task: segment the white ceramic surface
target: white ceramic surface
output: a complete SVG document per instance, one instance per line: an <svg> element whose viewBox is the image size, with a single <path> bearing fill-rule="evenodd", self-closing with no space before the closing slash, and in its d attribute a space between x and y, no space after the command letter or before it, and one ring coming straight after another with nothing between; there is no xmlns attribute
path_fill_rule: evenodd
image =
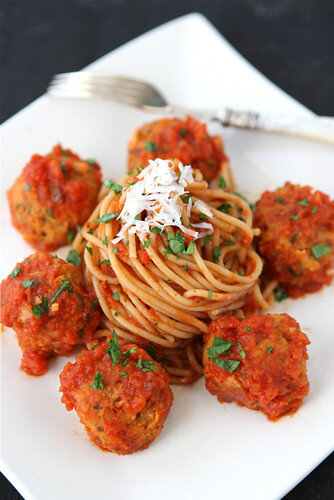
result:
<svg viewBox="0 0 334 500"><path fill-rule="evenodd" d="M334 444L333 407L334 401L333 324L334 286L296 301L286 300L275 307L275 311L286 311L297 319L310 339L308 370L311 387L310 394L296 415L271 424L263 415L232 404L221 404L205 390L203 378L190 387L174 387L175 400L163 432L147 451L121 457L100 451L90 444L74 412L68 413L60 402L58 375L67 360L60 357L49 362L49 373L39 378L30 377L19 370L20 351L11 331L6 328L1 341L1 451L4 473L26 499L51 500L82 500L106 498L146 500L222 498L256 500L280 498L331 452ZM90 70L130 75L152 81L175 103L197 106L219 107L225 105L269 111L292 112L307 116L310 112L270 82L241 57L202 15L192 14L166 24L128 43L89 66ZM109 102L72 100L51 100L44 95L5 123L2 130L1 245L1 278L5 277L15 264L33 251L11 225L5 193L33 152L46 153L58 140L84 157L95 157L103 167L104 176L117 178L125 169L127 141L135 127L156 118L142 112ZM217 126L210 130L223 135L240 191L254 201L263 190L281 185L287 179L316 187L334 196L334 147L285 137L222 129Z"/></svg>

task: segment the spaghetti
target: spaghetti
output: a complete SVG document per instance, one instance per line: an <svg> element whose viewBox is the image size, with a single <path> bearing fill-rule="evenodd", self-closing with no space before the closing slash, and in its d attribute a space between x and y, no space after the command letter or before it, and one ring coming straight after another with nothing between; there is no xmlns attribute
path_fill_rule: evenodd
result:
<svg viewBox="0 0 334 500"><path fill-rule="evenodd" d="M233 181L226 164L221 168L225 175L218 178L216 187L210 189L199 171L186 167L176 160L150 160L150 165L138 174L131 173L116 182L109 182L110 189L102 189L98 206L74 240L73 247L82 257L86 278L92 284L104 314L101 329L96 332L96 337L111 337L115 330L121 344L133 342L143 346L153 344L162 355L162 361L174 383L185 383L195 380L201 373L201 334L208 332L208 321L223 315L243 316L243 308L251 300L257 302L259 308L269 308L266 299L272 290L270 283L264 297L260 291L259 279L262 269L262 261L251 245L256 229L252 229L252 212L247 202L232 191ZM157 169L167 168L172 180L168 185L165 178L154 177L155 191L150 188L148 178ZM161 224L173 212L172 223ZM183 175L187 179L180 188L178 184ZM183 189L184 195L177 195L177 189ZM136 195L137 205L131 203ZM138 202L138 191L142 195ZM136 216L131 219L130 211Z"/></svg>

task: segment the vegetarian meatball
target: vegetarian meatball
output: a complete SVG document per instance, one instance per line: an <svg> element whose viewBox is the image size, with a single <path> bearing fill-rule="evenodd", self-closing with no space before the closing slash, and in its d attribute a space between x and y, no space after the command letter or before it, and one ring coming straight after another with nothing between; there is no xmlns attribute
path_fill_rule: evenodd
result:
<svg viewBox="0 0 334 500"><path fill-rule="evenodd" d="M67 363L60 375L60 390L63 394L61 401L65 404L67 411L75 409L91 440L101 448L119 454L130 454L136 451L146 449L160 433L173 401L173 395L169 385L169 375L161 365L153 360L144 350L133 344L126 345L120 348L115 334L109 342L103 342L76 357L75 363Z"/></svg>
<svg viewBox="0 0 334 500"><path fill-rule="evenodd" d="M169 118L163 119L144 125L135 131L129 143L129 158L128 162L130 171L136 169L136 167L147 167L149 159L163 158L161 159L177 158L183 163L201 171L204 179L209 182L216 176L221 167L222 162L229 161L223 150L223 144L222 139L218 136L210 136L207 131L206 125L189 116L183 119L177 118Z"/></svg>
<svg viewBox="0 0 334 500"><path fill-rule="evenodd" d="M91 340L100 320L100 313L93 290L86 288L79 268L72 265L55 256L45 253L38 252L27 258L22 263L18 263L12 272L1 284L1 320L4 325L13 328L17 334L18 342L23 352L21 368L30 375L43 375L47 370L46 358L53 354L64 355L71 355L74 345Z"/></svg>
<svg viewBox="0 0 334 500"><path fill-rule="evenodd" d="M261 229L261 234L258 239L258 248L266 263L265 274L281 283L283 288L294 298L305 294L318 291L323 285L329 284L333 275L329 273L334 261L334 201L330 201L327 195L319 191L312 192L312 188L308 186L304 187L287 182L284 186L272 192L266 191L257 202L254 215L254 225Z"/></svg>
<svg viewBox="0 0 334 500"><path fill-rule="evenodd" d="M206 386L210 393L217 396L220 402L230 402L234 401L238 404L254 410L260 410L271 420L275 420L284 415L293 413L298 409L309 390L309 384L306 372L306 362L308 358L306 347L309 343L307 336L301 332L299 324L287 314L250 315L247 319L239 320L233 317L219 319L212 322L204 339L203 361Z"/></svg>
<svg viewBox="0 0 334 500"><path fill-rule="evenodd" d="M83 161L69 149L64 150L57 144L47 156L33 155L14 184L7 193L13 224L33 247L39 250L51 251L73 240L75 227L84 223L89 217L97 202L97 197L101 184L101 174L99 165L93 160Z"/></svg>

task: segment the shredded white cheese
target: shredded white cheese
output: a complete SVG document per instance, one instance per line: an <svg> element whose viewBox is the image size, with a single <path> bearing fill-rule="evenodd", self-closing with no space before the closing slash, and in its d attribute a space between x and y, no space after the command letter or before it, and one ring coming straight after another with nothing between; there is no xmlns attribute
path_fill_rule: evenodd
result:
<svg viewBox="0 0 334 500"><path fill-rule="evenodd" d="M141 240L149 233L152 227L157 227L163 230L167 226L176 226L186 234L188 234L196 238L201 237L201 233L184 226L181 219L181 210L177 202L178 198L188 193L185 188L194 181L193 172L190 165L184 166L180 161L179 166L180 172L178 176L173 169L174 163L170 160L155 159L157 160L149 160L149 165L141 171L137 177L139 180L131 186L123 188L122 193L125 194L125 202L122 210L117 219L122 220L122 228L111 242L115 244L124 238L126 230L132 234L136 233ZM197 208L211 218L213 214L201 202L196 202ZM207 223L200 223L193 226L204 229L207 229L206 234L213 231L212 225ZM144 220L137 220L136 217L144 211L146 212L146 216ZM190 200L187 209L189 217L191 208Z"/></svg>

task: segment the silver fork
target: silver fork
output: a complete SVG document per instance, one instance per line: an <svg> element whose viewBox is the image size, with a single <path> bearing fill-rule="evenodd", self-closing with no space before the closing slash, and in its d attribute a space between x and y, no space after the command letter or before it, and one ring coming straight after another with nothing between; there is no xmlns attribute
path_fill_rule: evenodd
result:
<svg viewBox="0 0 334 500"><path fill-rule="evenodd" d="M192 109L181 106L173 105L166 100L159 90L149 83L135 79L121 76L86 72L81 71L55 75L51 80L47 90L48 94L53 97L64 98L105 99L127 104L151 112L181 115L189 114L201 120L217 121L225 127L230 126L243 129L287 134L334 144L334 117L321 117L314 115L309 117L299 116L259 113L251 111L240 111L225 107L218 111L207 109Z"/></svg>

